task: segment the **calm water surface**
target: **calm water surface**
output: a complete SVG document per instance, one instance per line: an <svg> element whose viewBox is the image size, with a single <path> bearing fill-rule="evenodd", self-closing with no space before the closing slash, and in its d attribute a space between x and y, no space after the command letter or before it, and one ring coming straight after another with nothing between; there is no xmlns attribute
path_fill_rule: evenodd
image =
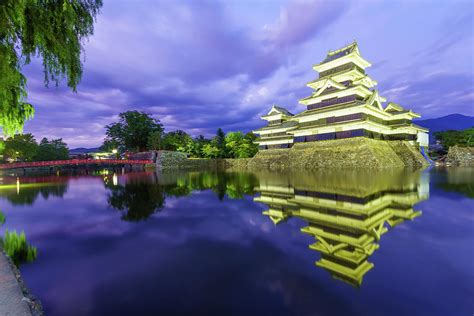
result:
<svg viewBox="0 0 474 316"><path fill-rule="evenodd" d="M431 170L420 172L388 172L368 174L357 172L287 174L267 173L224 173L202 172L176 173L97 173L86 175L69 175L10 177L0 175L0 208L6 220L0 231L2 237L5 229L25 232L28 243L38 249L35 261L21 264L20 269L29 288L42 302L46 315L388 315L474 315L474 169Z"/></svg>

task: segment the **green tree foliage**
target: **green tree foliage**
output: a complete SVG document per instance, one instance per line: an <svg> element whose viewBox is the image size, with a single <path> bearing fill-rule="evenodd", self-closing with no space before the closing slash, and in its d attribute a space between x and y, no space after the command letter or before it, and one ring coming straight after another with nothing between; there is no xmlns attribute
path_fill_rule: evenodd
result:
<svg viewBox="0 0 474 316"><path fill-rule="evenodd" d="M257 136L251 132L250 132L245 135L244 140L244 141L241 145L238 150L238 157L243 158L250 158L254 156L258 151L258 144L254 142L257 138Z"/></svg>
<svg viewBox="0 0 474 316"><path fill-rule="evenodd" d="M199 146L199 145L196 140L189 137L186 141L185 145L182 147L183 151L189 155L191 157L200 157L201 153Z"/></svg>
<svg viewBox="0 0 474 316"><path fill-rule="evenodd" d="M244 139L244 137L241 132L229 132L225 137L225 142L226 150L231 156L237 155L237 150L242 143Z"/></svg>
<svg viewBox="0 0 474 316"><path fill-rule="evenodd" d="M460 131L451 130L447 131L437 132L434 133L434 137L441 142L441 143L446 149L450 147L455 145L463 147L474 147L474 127L468 129Z"/></svg>
<svg viewBox="0 0 474 316"><path fill-rule="evenodd" d="M153 150L158 150L162 149L162 131L156 131L149 134L148 141L147 145L148 149Z"/></svg>
<svg viewBox="0 0 474 316"><path fill-rule="evenodd" d="M3 154L5 149L5 142L1 137L0 139L0 158Z"/></svg>
<svg viewBox="0 0 474 316"><path fill-rule="evenodd" d="M210 143L210 140L205 138L203 135L199 135L198 137L193 140L193 142L195 146L194 148L195 150L193 153L193 157L202 157L202 152L203 148L205 145Z"/></svg>
<svg viewBox="0 0 474 316"><path fill-rule="evenodd" d="M227 156L225 141L225 136L226 136L224 132L220 127L217 131L216 135L213 140L214 144L219 150L219 156L217 157L223 158Z"/></svg>
<svg viewBox="0 0 474 316"><path fill-rule="evenodd" d="M111 152L114 150L118 150L119 146L120 146L119 143L113 140L105 140L102 145L99 149L102 151L107 152Z"/></svg>
<svg viewBox="0 0 474 316"><path fill-rule="evenodd" d="M119 121L106 126L106 142L113 142L119 145L119 151L123 152L126 151L142 151L148 149L149 139L152 133L163 133L163 128L160 122L146 113L137 111L128 111L119 114Z"/></svg>
<svg viewBox="0 0 474 316"><path fill-rule="evenodd" d="M69 151L67 145L60 139L54 139L49 142L47 138L43 138L39 145L32 134L17 134L9 138L4 143L5 147L4 152L4 160L27 161L39 161L62 160L68 159L69 155L68 154Z"/></svg>
<svg viewBox="0 0 474 316"><path fill-rule="evenodd" d="M177 130L172 132L167 133L163 136L161 148L165 150L169 150L185 152L188 144L193 139L187 133L181 130Z"/></svg>
<svg viewBox="0 0 474 316"><path fill-rule="evenodd" d="M210 140L205 138L203 135L199 135L199 136L193 139L189 138L185 148L187 153L191 156L189 157L198 158L202 158L203 156L203 149L206 144L210 144Z"/></svg>
<svg viewBox="0 0 474 316"><path fill-rule="evenodd" d="M25 121L31 118L35 112L32 105L26 102L26 78L21 71L24 65L30 63L32 57L40 57L43 63L45 86L52 80L57 85L62 77L67 77L67 84L75 91L82 75L82 65L80 57L83 47L84 40L93 33L93 23L102 4L102 0L1 0L0 6L0 125L5 135L12 135L17 132L21 132Z"/></svg>
<svg viewBox="0 0 474 316"><path fill-rule="evenodd" d="M202 155L206 158L217 158L220 156L221 152L219 148L214 144L212 143L207 143L209 144L205 144L202 149Z"/></svg>
<svg viewBox="0 0 474 316"><path fill-rule="evenodd" d="M201 135L199 137L192 139L189 135L182 131L178 131L167 133L160 142L162 142L160 148L167 150L175 150L187 153L191 157L202 158L249 158L254 156L258 150L258 146L254 142L256 137L253 133L242 134L242 132L230 132L226 136L222 129L218 129L215 137L211 140L207 139Z"/></svg>
<svg viewBox="0 0 474 316"><path fill-rule="evenodd" d="M106 138L101 149L108 151L118 148L120 152L130 151L161 150L179 151L185 153L194 158L246 158L253 157L258 150L258 146L254 143L256 136L251 133L244 134L241 132L231 132L227 136L221 128L218 129L215 137L210 140L201 135L195 138L193 138L183 130L178 130L164 133L163 127L158 120L154 119L148 114L136 111L129 111L120 114L120 121L106 126Z"/></svg>
<svg viewBox="0 0 474 316"><path fill-rule="evenodd" d="M64 160L68 159L69 155L68 154L69 150L66 143L63 142L61 138L59 139L54 139L50 141L46 138L43 138L40 143L38 147L37 153L35 156L35 161L47 161L60 160Z"/></svg>
<svg viewBox="0 0 474 316"><path fill-rule="evenodd" d="M254 156L258 150L258 145L254 144L255 136L251 133L246 134L245 136L240 132L231 132L226 135L225 140L225 144L229 158L248 158Z"/></svg>
<svg viewBox="0 0 474 316"><path fill-rule="evenodd" d="M17 134L12 137L8 138L5 142L4 147L4 158L7 159L23 161L32 161L34 160L38 150L38 145L33 135L29 133L30 134Z"/></svg>

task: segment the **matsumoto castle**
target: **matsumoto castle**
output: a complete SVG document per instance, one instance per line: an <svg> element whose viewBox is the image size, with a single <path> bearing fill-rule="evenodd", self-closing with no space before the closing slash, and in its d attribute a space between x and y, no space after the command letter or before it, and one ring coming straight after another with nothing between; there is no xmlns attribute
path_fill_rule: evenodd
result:
<svg viewBox="0 0 474 316"><path fill-rule="evenodd" d="M357 43L353 43L336 51L330 51L322 62L312 68L319 73L319 78L306 84L315 91L311 95L298 101L308 108L304 111L295 115L282 107L274 106L262 119L268 121L268 126L253 131L260 136L257 141L260 149L281 148L290 148L294 143L359 137L366 137L383 140L405 140L420 148L427 147L429 142L427 129L413 124L412 120L421 116L391 101L384 107L385 98L379 95L378 90L370 90L378 83L366 74L365 69L372 65L361 57Z"/></svg>

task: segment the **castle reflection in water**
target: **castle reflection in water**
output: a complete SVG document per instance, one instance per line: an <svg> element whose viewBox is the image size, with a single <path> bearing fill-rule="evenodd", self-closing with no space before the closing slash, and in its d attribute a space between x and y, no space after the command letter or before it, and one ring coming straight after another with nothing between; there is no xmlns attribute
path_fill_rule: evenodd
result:
<svg viewBox="0 0 474 316"><path fill-rule="evenodd" d="M399 171L381 172L367 172L347 171L335 173L326 172L314 174L288 174L285 178L280 175L259 177L259 186L255 189L261 194L253 199L270 207L262 213L277 225L293 217L302 218L307 224L300 232L314 236L315 242L308 247L320 253L320 258L315 265L328 271L334 277L357 287L361 285L365 274L373 268L374 264L368 261L370 257L379 247L379 240L393 228L405 221L414 219L423 213L413 209L414 204L429 198L429 173Z"/></svg>

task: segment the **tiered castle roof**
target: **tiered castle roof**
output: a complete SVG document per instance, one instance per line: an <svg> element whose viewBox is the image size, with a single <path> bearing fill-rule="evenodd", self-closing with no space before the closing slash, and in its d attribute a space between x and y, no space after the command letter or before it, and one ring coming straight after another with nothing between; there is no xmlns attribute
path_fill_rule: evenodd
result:
<svg viewBox="0 0 474 316"><path fill-rule="evenodd" d="M308 106L308 109L322 108L328 106L331 101L327 102L323 102L323 100L329 100L333 97L338 99L332 101L335 104L349 103L355 101L366 101L364 102L353 102L357 104L366 103L383 111L384 109L382 104L387 101L384 97L380 96L377 90L369 90L378 84L365 73L365 69L372 65L360 55L358 44L354 41L353 43L338 50L329 52L326 58L320 63L314 66L313 69L319 72L319 78L306 85L315 90L312 95L300 100L300 103ZM413 117L419 117L419 115L411 112Z"/></svg>
<svg viewBox="0 0 474 316"><path fill-rule="evenodd" d="M307 109L294 115L281 106L273 106L269 112L261 118L268 122L267 126L254 131L262 137L257 141L260 145L283 144L291 145L296 142L364 136L380 139L418 141L420 146L427 146L427 129L413 124L412 120L421 116L410 110L405 109L396 103L390 102L385 106L386 99L374 88L378 83L368 76L364 70L372 65L361 56L357 43L353 43L335 51L329 51L325 59L318 64L314 65L313 69L319 73L319 77L306 85L314 90L311 95L299 100ZM290 138L281 138L283 131Z"/></svg>

